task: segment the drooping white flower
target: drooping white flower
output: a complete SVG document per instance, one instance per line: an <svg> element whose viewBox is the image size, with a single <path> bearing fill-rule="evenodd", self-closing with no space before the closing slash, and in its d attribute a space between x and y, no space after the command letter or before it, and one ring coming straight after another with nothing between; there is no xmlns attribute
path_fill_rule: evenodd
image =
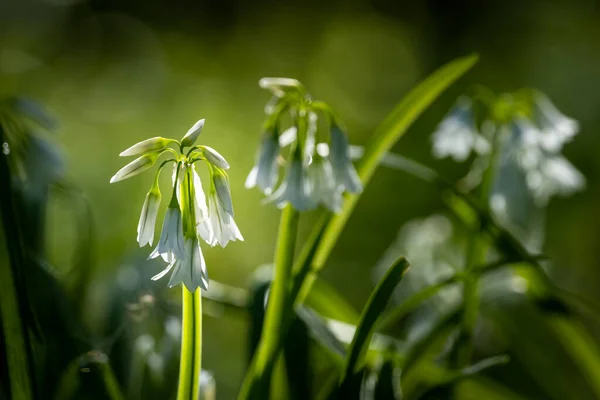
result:
<svg viewBox="0 0 600 400"><path fill-rule="evenodd" d="M184 256L174 258L165 269L151 279L156 280L160 279L173 270L168 285L170 288L181 283L191 292L195 292L198 287L207 291L209 282L206 264L197 238L186 238L184 246Z"/></svg>
<svg viewBox="0 0 600 400"><path fill-rule="evenodd" d="M138 233L137 240L141 248L147 244L153 245L155 226L161 199L161 195L158 184L155 183L151 189L147 194L142 209L138 225L137 232Z"/></svg>
<svg viewBox="0 0 600 400"><path fill-rule="evenodd" d="M303 165L303 161L295 156L288 164L286 173L284 180L274 193L265 199L265 202L271 202L276 203L277 207L282 208L289 203L298 211L304 211L314 208L316 204L311 197L311 187L310 182L307 178L306 170Z"/></svg>
<svg viewBox="0 0 600 400"><path fill-rule="evenodd" d="M535 97L533 113L534 120L540 129L541 133L539 140L544 149L551 152L557 152L561 151L564 144L572 139L579 132L579 125L577 121L562 114L554 105L546 95L538 92Z"/></svg>
<svg viewBox="0 0 600 400"><path fill-rule="evenodd" d="M145 154L136 159L122 168L111 178L110 183L117 182L129 178L138 174L152 167L155 163L161 153L155 152Z"/></svg>
<svg viewBox="0 0 600 400"><path fill-rule="evenodd" d="M470 155L474 151L479 154L485 154L489 149L489 145L486 139L477 132L472 112L471 100L465 97L460 97L455 106L442 121L433 134L433 153L435 157L440 158L451 157L457 162L464 162Z"/></svg>
<svg viewBox="0 0 600 400"><path fill-rule="evenodd" d="M168 207L166 211L160 238L156 247L149 257L150 258L157 258L159 255L168 262L172 262L174 258L183 258L185 254L184 249L184 242L182 216L178 203L175 198Z"/></svg>
<svg viewBox="0 0 600 400"><path fill-rule="evenodd" d="M132 156L149 152L154 152L166 148L167 146L172 140L161 137L155 137L153 138L147 139L136 144L125 150L118 155L123 156Z"/></svg>
<svg viewBox="0 0 600 400"><path fill-rule="evenodd" d="M211 224L209 220L210 216L205 194L203 189L201 180L195 169L195 166L192 167L194 191L194 202L196 230L197 235L201 237L206 243L213 245L214 240L214 236Z"/></svg>
<svg viewBox="0 0 600 400"><path fill-rule="evenodd" d="M323 205L330 210L334 212L340 212L343 200L342 196L343 188L336 184L332 167L328 158L321 156L318 152L313 155L312 162L307 168L308 178L311 183L311 197L314 203Z"/></svg>
<svg viewBox="0 0 600 400"><path fill-rule="evenodd" d="M195 143L203 128L206 119L201 119L194 124L188 131L181 140L182 147L187 147L191 146Z"/></svg>
<svg viewBox="0 0 600 400"><path fill-rule="evenodd" d="M352 163L350 156L350 151L347 136L338 126L333 126L330 133L331 134L329 150L329 155L334 174L337 184L341 186L347 191L351 193L360 193L362 190L362 184L357 172Z"/></svg>
<svg viewBox="0 0 600 400"><path fill-rule="evenodd" d="M218 244L222 247L225 247L229 241L244 240L234 220L228 179L224 172L215 168L212 175L212 180L208 198L208 204L210 227L212 231L212 237L207 242L212 246Z"/></svg>
<svg viewBox="0 0 600 400"><path fill-rule="evenodd" d="M516 158L517 164L523 171L526 183L536 202L540 206L545 206L551 197L557 195L569 195L585 187L585 178L567 159L560 155L558 151L549 151L545 144L544 135L547 134L525 119L519 118L512 122L510 131L512 135L511 144L508 150L513 153Z"/></svg>
<svg viewBox="0 0 600 400"><path fill-rule="evenodd" d="M271 193L277 181L278 175L278 171L277 158L280 151L280 147L276 131L270 131L264 133L255 166L253 167L246 180L245 185L246 188L251 188L258 185L266 195Z"/></svg>

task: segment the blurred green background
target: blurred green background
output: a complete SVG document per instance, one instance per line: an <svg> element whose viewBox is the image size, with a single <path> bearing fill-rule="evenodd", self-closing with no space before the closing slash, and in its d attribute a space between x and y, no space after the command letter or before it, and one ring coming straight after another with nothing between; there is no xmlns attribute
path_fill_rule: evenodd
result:
<svg viewBox="0 0 600 400"><path fill-rule="evenodd" d="M89 196L96 225L94 287L87 304L89 323L101 329L106 323L114 282L130 262L142 260L150 249L139 249L135 240L138 215L154 174L143 174L125 182L111 185L108 179L126 162L117 153L150 136L181 137L198 118L206 118L206 125L199 142L218 149L231 164L230 175L237 222L246 240L222 248L204 248L211 279L236 286L248 288L257 266L271 262L279 212L272 206L261 205L261 193L244 189L244 181L253 163L268 95L259 89L256 81L263 76L291 76L303 82L314 97L329 102L343 118L353 144L365 144L377 125L410 88L437 67L455 57L475 52L482 56L476 68L435 102L394 149L399 153L426 163L455 180L463 176L468 166L432 159L429 136L458 95L474 84L483 84L499 92L534 86L548 94L561 111L581 122L581 133L564 153L589 180L585 191L567 199L554 199L548 207L545 253L556 261L551 273L563 287L600 302L599 242L600 232L600 140L595 131L600 127L600 2L590 0L572 1L346 1L170 1L3 0L0 4L0 96L23 95L40 101L57 116L62 125L55 139L65 157L67 176ZM406 220L440 211L442 204L433 188L402 173L381 169L371 181L322 276L360 310L373 286L372 269ZM227 318L205 318L204 367L214 372L220 399L233 398L245 370L247 319L235 315ZM76 235L67 206L56 201L48 214L49 260L58 267L69 264ZM302 235L306 235L319 212L314 212L301 220ZM164 282L147 282L145 290L151 293L164 286ZM160 266L148 263L153 274ZM558 364L553 366L557 375L563 372ZM600 335L597 324L588 328Z"/></svg>

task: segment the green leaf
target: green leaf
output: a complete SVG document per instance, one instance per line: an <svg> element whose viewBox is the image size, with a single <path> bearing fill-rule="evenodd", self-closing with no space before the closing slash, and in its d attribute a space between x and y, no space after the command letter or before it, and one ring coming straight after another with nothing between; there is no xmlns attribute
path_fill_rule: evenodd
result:
<svg viewBox="0 0 600 400"><path fill-rule="evenodd" d="M385 308L398 283L399 283L409 267L408 261L402 257L391 266L375 288L367 303L359 321L358 326L348 352L344 374L341 376L340 383L343 387L345 381L355 373L361 367L371 339L375 329L375 323Z"/></svg>

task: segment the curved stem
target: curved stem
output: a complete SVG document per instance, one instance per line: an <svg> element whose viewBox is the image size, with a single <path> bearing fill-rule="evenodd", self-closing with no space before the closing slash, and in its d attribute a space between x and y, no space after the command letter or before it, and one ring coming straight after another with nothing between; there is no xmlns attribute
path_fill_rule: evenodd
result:
<svg viewBox="0 0 600 400"><path fill-rule="evenodd" d="M299 214L289 203L282 212L280 222L275 258L275 267L274 276L271 284L260 343L249 370L245 377L238 399L263 399L269 396L259 397L259 393L267 393L271 373L279 346L282 341L286 326L285 313L287 308L289 291L292 275L292 270L298 224Z"/></svg>
<svg viewBox="0 0 600 400"><path fill-rule="evenodd" d="M201 359L202 343L202 317L201 290L198 288L193 294L182 284L182 336L179 378L177 400L199 400L200 388Z"/></svg>

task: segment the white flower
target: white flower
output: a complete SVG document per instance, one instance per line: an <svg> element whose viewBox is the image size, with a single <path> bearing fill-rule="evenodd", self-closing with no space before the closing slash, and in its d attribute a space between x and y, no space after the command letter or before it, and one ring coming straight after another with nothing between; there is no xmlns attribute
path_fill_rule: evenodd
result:
<svg viewBox="0 0 600 400"><path fill-rule="evenodd" d="M331 134L329 150L329 155L334 174L337 184L342 186L347 191L353 193L360 193L362 190L362 184L350 158L348 140L344 132L337 126L333 126L331 130Z"/></svg>
<svg viewBox="0 0 600 400"><path fill-rule="evenodd" d="M122 168L111 178L110 183L117 182L129 178L142 172L152 167L161 153L153 152L155 153L151 153L145 154L128 164Z"/></svg>
<svg viewBox="0 0 600 400"><path fill-rule="evenodd" d="M202 153L208 162L217 167L226 170L230 168L230 166L222 155L212 148L208 146L200 146Z"/></svg>
<svg viewBox="0 0 600 400"><path fill-rule="evenodd" d="M167 209L165 215L160 238L156 247L149 257L150 258L155 258L160 255L168 262L172 262L174 258L184 258L184 243L182 217L177 201L172 200L172 204Z"/></svg>
<svg viewBox="0 0 600 400"><path fill-rule="evenodd" d="M482 154L486 153L489 149L489 145L486 139L477 132L473 118L471 108L471 101L464 97L460 97L457 104L442 121L433 134L433 153L435 157L440 158L451 157L457 162L463 162L468 158L472 151Z"/></svg>
<svg viewBox="0 0 600 400"><path fill-rule="evenodd" d="M201 119L194 124L188 131L181 140L182 147L188 147L193 145L202 131L206 119Z"/></svg>
<svg viewBox="0 0 600 400"><path fill-rule="evenodd" d="M564 115L555 107L547 96L538 92L535 97L534 108L534 120L539 127L542 133L539 139L541 144L545 150L552 152L559 152L565 143L569 141L578 133L579 125L577 121Z"/></svg>
<svg viewBox="0 0 600 400"><path fill-rule="evenodd" d="M192 166L194 193L194 202L196 230L197 235L198 235L209 244L213 245L214 240L214 236L209 218L210 216L206 201L206 197L202 187L202 184L200 178L195 169L195 166Z"/></svg>
<svg viewBox="0 0 600 400"><path fill-rule="evenodd" d="M147 194L142 209L138 225L137 232L138 233L137 240L139 242L140 248L147 244L153 245L156 220L161 199L161 194L158 186L156 183Z"/></svg>
<svg viewBox="0 0 600 400"><path fill-rule="evenodd" d="M251 188L258 185L266 195L271 193L274 187L277 182L278 174L277 156L279 155L280 147L276 133L273 131L271 132L266 132L263 136L257 159L256 164L252 169L246 180L245 185L246 188Z"/></svg>
<svg viewBox="0 0 600 400"><path fill-rule="evenodd" d="M585 178L567 159L561 156L554 156L545 158L540 161L539 169L526 171L526 181L529 188L532 192L538 204L545 205L552 196L559 195L568 196L585 187Z"/></svg>
<svg viewBox="0 0 600 400"><path fill-rule="evenodd" d="M322 157L318 152L313 156L312 163L307 167L308 178L311 183L311 197L314 202L322 204L333 212L340 212L343 200L342 197L343 188L336 184L332 167L328 158Z"/></svg>
<svg viewBox="0 0 600 400"><path fill-rule="evenodd" d="M234 220L228 180L226 176L221 170L215 169L212 179L212 184L209 192L208 203L210 228L212 231L212 236L209 241L203 236L204 239L212 246L218 244L222 247L225 247L229 241L244 240ZM202 229L209 230L206 227Z"/></svg>
<svg viewBox="0 0 600 400"><path fill-rule="evenodd" d="M311 198L311 188L310 183L306 176L306 172L302 160L295 158L288 163L286 175L283 182L274 193L265 200L267 202L274 202L279 208L283 208L289 202L297 211L305 211L313 208L317 205Z"/></svg>
<svg viewBox="0 0 600 400"><path fill-rule="evenodd" d="M154 152L166 148L167 146L172 140L159 137L155 137L153 138L147 139L136 144L125 150L118 155L123 156L131 156L149 152Z"/></svg>
<svg viewBox="0 0 600 400"><path fill-rule="evenodd" d="M209 280L205 261L197 238L186 238L184 246L184 256L174 258L165 269L151 279L157 280L165 276L169 271L174 270L167 286L172 287L178 284L183 283L188 290L193 293L199 288L207 291Z"/></svg>
<svg viewBox="0 0 600 400"><path fill-rule="evenodd" d="M540 130L530 122L522 118L514 121L511 125L511 140L507 151L511 152L516 158L517 164L524 173L527 186L533 195L536 202L539 206L545 206L551 197L557 195L569 195L585 187L585 178L567 159L560 155L558 151L549 151L544 137L547 133Z"/></svg>

